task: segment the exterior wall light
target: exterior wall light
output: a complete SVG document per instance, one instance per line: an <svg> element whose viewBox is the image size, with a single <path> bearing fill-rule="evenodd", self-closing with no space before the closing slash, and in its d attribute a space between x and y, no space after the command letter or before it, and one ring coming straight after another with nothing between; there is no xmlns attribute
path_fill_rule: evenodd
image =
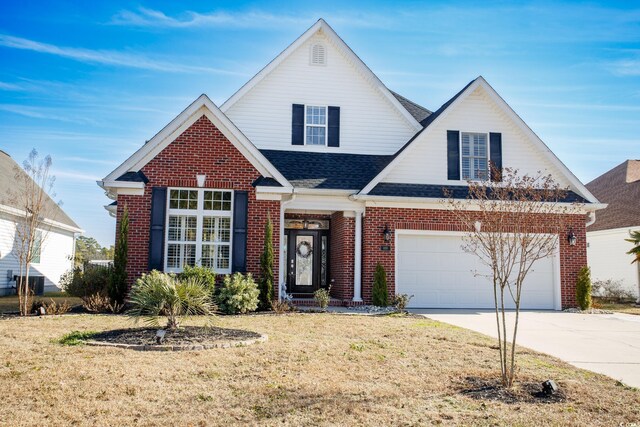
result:
<svg viewBox="0 0 640 427"><path fill-rule="evenodd" d="M577 237L575 233L573 232L573 228L571 227L567 235L567 240L570 246L575 246L577 242Z"/></svg>
<svg viewBox="0 0 640 427"><path fill-rule="evenodd" d="M391 232L388 224L385 224L385 227L383 231L383 237L385 242L390 242L391 240Z"/></svg>

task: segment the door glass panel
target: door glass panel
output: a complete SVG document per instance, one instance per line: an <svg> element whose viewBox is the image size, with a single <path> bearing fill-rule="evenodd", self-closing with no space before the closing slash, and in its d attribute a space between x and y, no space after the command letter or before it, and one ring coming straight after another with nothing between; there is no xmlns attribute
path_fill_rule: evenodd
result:
<svg viewBox="0 0 640 427"><path fill-rule="evenodd" d="M296 286L307 286L311 287L313 283L313 236L296 236Z"/></svg>
<svg viewBox="0 0 640 427"><path fill-rule="evenodd" d="M321 239L321 281L320 286L322 287L326 286L327 282L327 236L322 236Z"/></svg>

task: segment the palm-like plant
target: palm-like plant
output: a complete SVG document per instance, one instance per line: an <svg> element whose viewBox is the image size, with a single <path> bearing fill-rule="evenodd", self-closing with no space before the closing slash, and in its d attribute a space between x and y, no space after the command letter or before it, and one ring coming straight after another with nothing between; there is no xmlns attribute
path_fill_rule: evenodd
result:
<svg viewBox="0 0 640 427"><path fill-rule="evenodd" d="M182 318L194 315L212 315L215 307L211 300L209 287L199 279L194 277L179 280L172 276L155 270L139 278L131 290L128 303L133 307L126 313L136 322L142 318L148 325L159 326L159 317L167 317L167 329L175 329L179 327Z"/></svg>
<svg viewBox="0 0 640 427"><path fill-rule="evenodd" d="M630 238L625 240L633 244L635 246L631 250L626 253L634 256L632 263L636 262L640 263L640 231L634 231L630 233Z"/></svg>

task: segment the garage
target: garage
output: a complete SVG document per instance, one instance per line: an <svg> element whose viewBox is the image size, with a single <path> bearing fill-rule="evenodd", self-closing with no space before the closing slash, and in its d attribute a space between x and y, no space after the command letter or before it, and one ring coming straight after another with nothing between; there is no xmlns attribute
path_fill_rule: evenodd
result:
<svg viewBox="0 0 640 427"><path fill-rule="evenodd" d="M462 248L463 241L461 233L433 232L398 230L396 242L396 293L402 293L414 296L410 302L409 307L416 308L457 308L494 309L493 286L489 276L489 268L481 263L475 255L464 252ZM557 257L548 257L537 262L529 273L523 286L521 301L521 309L560 309L559 275L557 269ZM513 302L508 307L513 308Z"/></svg>

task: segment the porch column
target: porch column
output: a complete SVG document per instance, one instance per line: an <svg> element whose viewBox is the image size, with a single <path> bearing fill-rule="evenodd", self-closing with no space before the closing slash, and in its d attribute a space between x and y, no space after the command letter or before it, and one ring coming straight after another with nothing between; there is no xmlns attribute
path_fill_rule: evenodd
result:
<svg viewBox="0 0 640 427"><path fill-rule="evenodd" d="M354 255L354 291L353 302L362 302L361 274L362 270L362 215L364 213L360 210L355 210L355 229L354 236L355 234Z"/></svg>

